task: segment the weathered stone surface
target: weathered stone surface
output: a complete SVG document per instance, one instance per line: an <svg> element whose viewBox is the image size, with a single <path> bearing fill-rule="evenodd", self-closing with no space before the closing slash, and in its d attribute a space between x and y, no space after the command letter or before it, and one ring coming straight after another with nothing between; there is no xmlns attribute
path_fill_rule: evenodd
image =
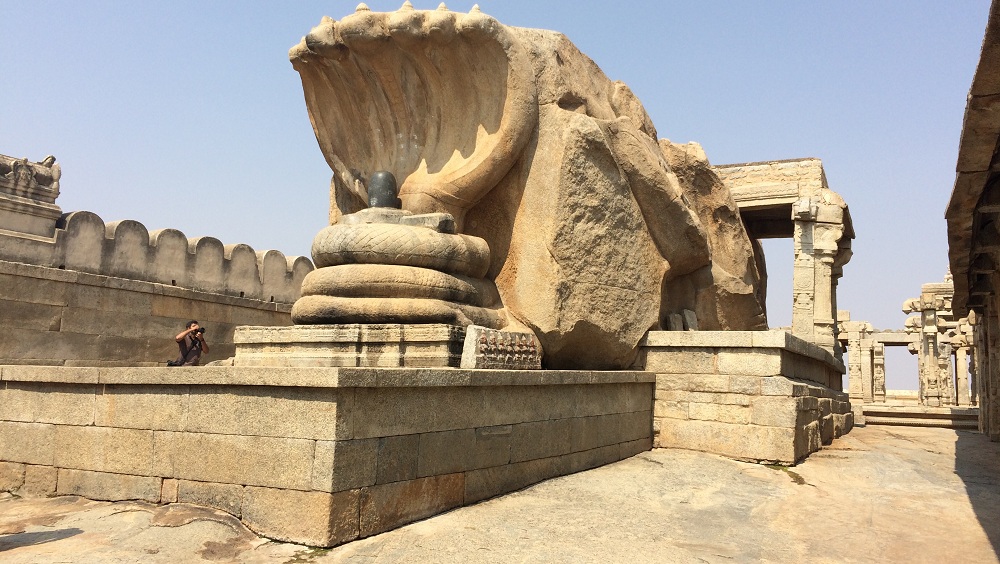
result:
<svg viewBox="0 0 1000 564"><path fill-rule="evenodd" d="M305 490L311 490L314 441L299 439L154 431L153 471L155 475L201 481L253 485Z"/></svg>
<svg viewBox="0 0 1000 564"><path fill-rule="evenodd" d="M420 434L418 465L417 475L421 477L445 474L486 467L503 465L511 461L512 442L516 440L509 425L463 429L433 433Z"/></svg>
<svg viewBox="0 0 1000 564"><path fill-rule="evenodd" d="M665 448L683 448L715 453L734 458L745 460L778 462L791 465L800 458L794 429L741 424L737 425L712 421L678 420L672 419L661 424L656 447Z"/></svg>
<svg viewBox="0 0 1000 564"><path fill-rule="evenodd" d="M580 452L576 452L560 457L557 463L565 472L571 473L593 468L618 461L622 458L622 449L621 444L613 444L592 449ZM645 443L652 444L648 438Z"/></svg>
<svg viewBox="0 0 1000 564"><path fill-rule="evenodd" d="M439 323L417 324L380 324L301 325L288 327L242 327L235 330L234 338L237 347L234 365L241 367L262 366L281 367L459 367L466 327Z"/></svg>
<svg viewBox="0 0 1000 564"><path fill-rule="evenodd" d="M94 423L94 407L97 387L93 385L80 385L40 382L8 382L7 386L0 393L0 420L75 425L90 425Z"/></svg>
<svg viewBox="0 0 1000 564"><path fill-rule="evenodd" d="M410 522L439 513L463 504L465 491L465 474L457 473L429 477L362 488L360 496L360 536L365 537L380 533Z"/></svg>
<svg viewBox="0 0 1000 564"><path fill-rule="evenodd" d="M52 466L32 465L26 465L25 469L24 484L17 493L24 497L42 497L54 495L57 489L58 469Z"/></svg>
<svg viewBox="0 0 1000 564"><path fill-rule="evenodd" d="M558 458L546 458L465 472L465 503L469 504L520 489L534 483L559 475L562 468ZM617 454L618 450L616 446L611 452ZM565 461L569 464L570 458Z"/></svg>
<svg viewBox="0 0 1000 564"><path fill-rule="evenodd" d="M242 505L242 520L251 529L271 538L316 546L331 546L358 538L358 490L351 490L332 494L324 492L310 492L258 487L246 487Z"/></svg>
<svg viewBox="0 0 1000 564"><path fill-rule="evenodd" d="M376 484L377 453L380 438L339 441L316 441L316 445L312 470L312 489L329 492L343 491Z"/></svg>
<svg viewBox="0 0 1000 564"><path fill-rule="evenodd" d="M174 482L174 495L177 502L201 505L219 509L237 517L242 515L242 507L244 492L244 487L236 484L225 484L184 480L172 480L164 479L164 487L170 482Z"/></svg>
<svg viewBox="0 0 1000 564"><path fill-rule="evenodd" d="M118 427L138 429L165 430L182 430L187 426L188 404L188 386L106 385L96 399L94 420L96 425L104 427Z"/></svg>
<svg viewBox="0 0 1000 564"><path fill-rule="evenodd" d="M775 396L763 396L752 399L752 417L751 422L756 425L795 428L798 421L798 412L795 399Z"/></svg>
<svg viewBox="0 0 1000 564"><path fill-rule="evenodd" d="M246 386L193 386L189 394L185 431L224 434L317 439L332 439L338 437L338 390L326 388L309 388Z"/></svg>
<svg viewBox="0 0 1000 564"><path fill-rule="evenodd" d="M176 503L178 500L178 480L169 478L162 479L160 497L160 503Z"/></svg>
<svg viewBox="0 0 1000 564"><path fill-rule="evenodd" d="M558 456L570 452L572 444L572 421L568 419L553 420L522 423L513 426L512 431L513 435L511 443L511 462L519 462L536 459ZM605 415L598 424L598 433L610 426Z"/></svg>
<svg viewBox="0 0 1000 564"><path fill-rule="evenodd" d="M701 146L696 143L678 144L662 139L659 143L670 169L676 174L685 193L706 229L706 234L712 248L712 264L696 271L686 277L668 282L666 290L669 295L682 293L692 287L697 298L694 303L697 322L696 330L743 329L767 329L763 306L765 302L764 287L754 259L755 253L741 220L737 205L725 184L711 166ZM690 328L690 321L685 319L686 328Z"/></svg>
<svg viewBox="0 0 1000 564"><path fill-rule="evenodd" d="M58 472L57 492L61 495L77 495L93 499L114 501L135 499L153 502L159 502L161 490L161 478L155 477L146 477L60 468Z"/></svg>
<svg viewBox="0 0 1000 564"><path fill-rule="evenodd" d="M715 351L710 348L685 347L671 350L657 351L651 355L647 350L640 358L645 370L658 373L691 374L711 374L715 372Z"/></svg>
<svg viewBox="0 0 1000 564"><path fill-rule="evenodd" d="M0 462L0 491L12 492L18 490L25 483L25 465L20 463Z"/></svg>
<svg viewBox="0 0 1000 564"><path fill-rule="evenodd" d="M727 405L699 403L690 403L688 413L690 419L698 420L715 421L723 423L742 424L748 424L751 420L751 410L747 407L736 405Z"/></svg>
<svg viewBox="0 0 1000 564"><path fill-rule="evenodd" d="M418 453L420 434L404 435L383 437L378 439L377 456L376 483L381 484L391 482L410 480L417 477Z"/></svg>
<svg viewBox="0 0 1000 564"><path fill-rule="evenodd" d="M152 475L153 457L153 430L122 429L105 427L84 427L58 425L55 430L53 465L58 467L148 476Z"/></svg>
<svg viewBox="0 0 1000 564"><path fill-rule="evenodd" d="M56 425L47 424L8 422L0 421L0 454L5 461L52 466L54 457L54 442Z"/></svg>
<svg viewBox="0 0 1000 564"><path fill-rule="evenodd" d="M325 552L250 536L236 521L210 510L122 502L113 504L76 499L0 499L0 530L19 528L27 516L44 519L50 525L3 536L4 542L18 547L3 552L5 564L80 561L82 553L99 562L198 562L223 553L225 560L255 562L387 560L394 562L459 562L473 564L532 561L620 562L626 554L632 562L720 560L738 562L785 562L790 553L832 562L996 562L996 549L990 538L1000 494L995 487L1000 446L984 435L943 429L871 425L836 443L828 455L816 456L789 471L686 450L658 449L609 467L550 481L491 502L451 511L415 525ZM831 536L819 533L837 516L875 515L868 527L847 527ZM83 532L54 542L36 543L39 532L73 527ZM177 527L156 525L180 516L192 522ZM126 543L120 537L125 530L131 533Z"/></svg>
<svg viewBox="0 0 1000 564"><path fill-rule="evenodd" d="M776 349L768 350L726 349L718 351L717 362L718 373L735 375L774 376L782 374L782 352Z"/></svg>
<svg viewBox="0 0 1000 564"><path fill-rule="evenodd" d="M406 8L390 14L362 10L337 22L326 18L288 54L301 77L319 146L333 169L330 223L367 206L366 180L377 170L389 170L401 183L399 194L405 211L451 213L458 233L483 240L490 250L486 280L495 281L502 299L503 322L526 326L542 341L546 367L624 368L633 361L637 344L649 327L660 327L668 316L694 311L700 328L760 329L763 309L757 298L758 277L748 238L726 188L712 172L700 149L658 144L655 130L641 103L623 83L610 81L591 60L559 33L504 26L477 10L465 15L444 10L418 11ZM421 43L430 41L429 29L447 29L451 40L435 47L433 63ZM375 120L384 136L405 141L386 144L367 127ZM354 307L344 303L308 303L310 309ZM389 246L401 249L420 238L414 234ZM347 234L351 225L334 225L327 233ZM323 238L321 267L328 257L329 236ZM384 240L365 240L365 248L381 248ZM364 75L357 68L393 69ZM385 251L379 262L395 261L393 252ZM358 93L349 100L338 94L345 91ZM711 261L715 252L721 255L717 268ZM364 312L376 316L377 303Z"/></svg>

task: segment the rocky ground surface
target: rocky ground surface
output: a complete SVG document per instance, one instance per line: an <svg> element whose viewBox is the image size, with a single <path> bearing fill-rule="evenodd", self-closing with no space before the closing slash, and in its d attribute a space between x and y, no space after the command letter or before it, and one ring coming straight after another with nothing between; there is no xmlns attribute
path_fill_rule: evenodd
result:
<svg viewBox="0 0 1000 564"><path fill-rule="evenodd" d="M0 498L0 561L7 563L66 562L154 563L165 562L367 562L794 562L1000 562L1000 445L976 433L936 429L873 426L857 428L793 469L743 463L701 453L661 448L606 467L551 480L527 489L330 550L262 540L226 514L183 504L160 506L132 502L106 503L71 497L43 499Z"/></svg>

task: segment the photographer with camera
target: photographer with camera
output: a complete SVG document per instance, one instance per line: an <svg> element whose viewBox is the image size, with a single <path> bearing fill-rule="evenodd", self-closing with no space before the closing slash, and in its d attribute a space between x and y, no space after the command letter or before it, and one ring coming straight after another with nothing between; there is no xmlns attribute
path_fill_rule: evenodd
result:
<svg viewBox="0 0 1000 564"><path fill-rule="evenodd" d="M204 336L205 328L201 327L195 319L186 323L186 329L176 336L175 340L178 344L180 351L179 359L167 364L173 366L198 366L202 353L209 354L209 347Z"/></svg>

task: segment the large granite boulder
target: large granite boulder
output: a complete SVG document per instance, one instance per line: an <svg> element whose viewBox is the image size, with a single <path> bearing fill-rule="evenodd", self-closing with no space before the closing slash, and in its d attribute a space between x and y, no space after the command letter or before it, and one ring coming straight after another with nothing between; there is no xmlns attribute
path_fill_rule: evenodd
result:
<svg viewBox="0 0 1000 564"><path fill-rule="evenodd" d="M729 192L711 171L700 147L658 142L654 126L641 103L623 83L612 81L564 36L555 32L504 26L476 9L466 15L446 10L415 10L407 3L395 13L375 13L363 6L338 22L325 17L289 54L302 80L308 110L320 148L332 169L330 224L367 207L367 184L373 173L386 170L402 181L398 193L403 209L414 214L449 213L457 233L484 241L490 253L484 280L494 283L500 298L493 324L534 332L544 348L544 365L553 368L619 368L629 366L645 331L666 327L668 319L696 319L702 329L764 329L765 323L753 251ZM375 302L367 303L366 315L377 317ZM324 323L338 318L319 315Z"/></svg>

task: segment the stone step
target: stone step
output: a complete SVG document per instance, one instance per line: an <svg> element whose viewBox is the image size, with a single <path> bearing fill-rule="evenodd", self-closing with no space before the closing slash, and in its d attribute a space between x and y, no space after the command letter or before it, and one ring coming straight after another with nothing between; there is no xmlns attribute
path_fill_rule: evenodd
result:
<svg viewBox="0 0 1000 564"><path fill-rule="evenodd" d="M866 425L888 425L901 426L924 427L937 427L959 429L978 430L978 419L952 419L930 418L870 416L866 415L865 420Z"/></svg>
<svg viewBox="0 0 1000 564"><path fill-rule="evenodd" d="M866 424L924 427L940 427L958 429L978 429L978 407L939 407L917 406L898 406L881 404L883 405L864 405L863 410Z"/></svg>

